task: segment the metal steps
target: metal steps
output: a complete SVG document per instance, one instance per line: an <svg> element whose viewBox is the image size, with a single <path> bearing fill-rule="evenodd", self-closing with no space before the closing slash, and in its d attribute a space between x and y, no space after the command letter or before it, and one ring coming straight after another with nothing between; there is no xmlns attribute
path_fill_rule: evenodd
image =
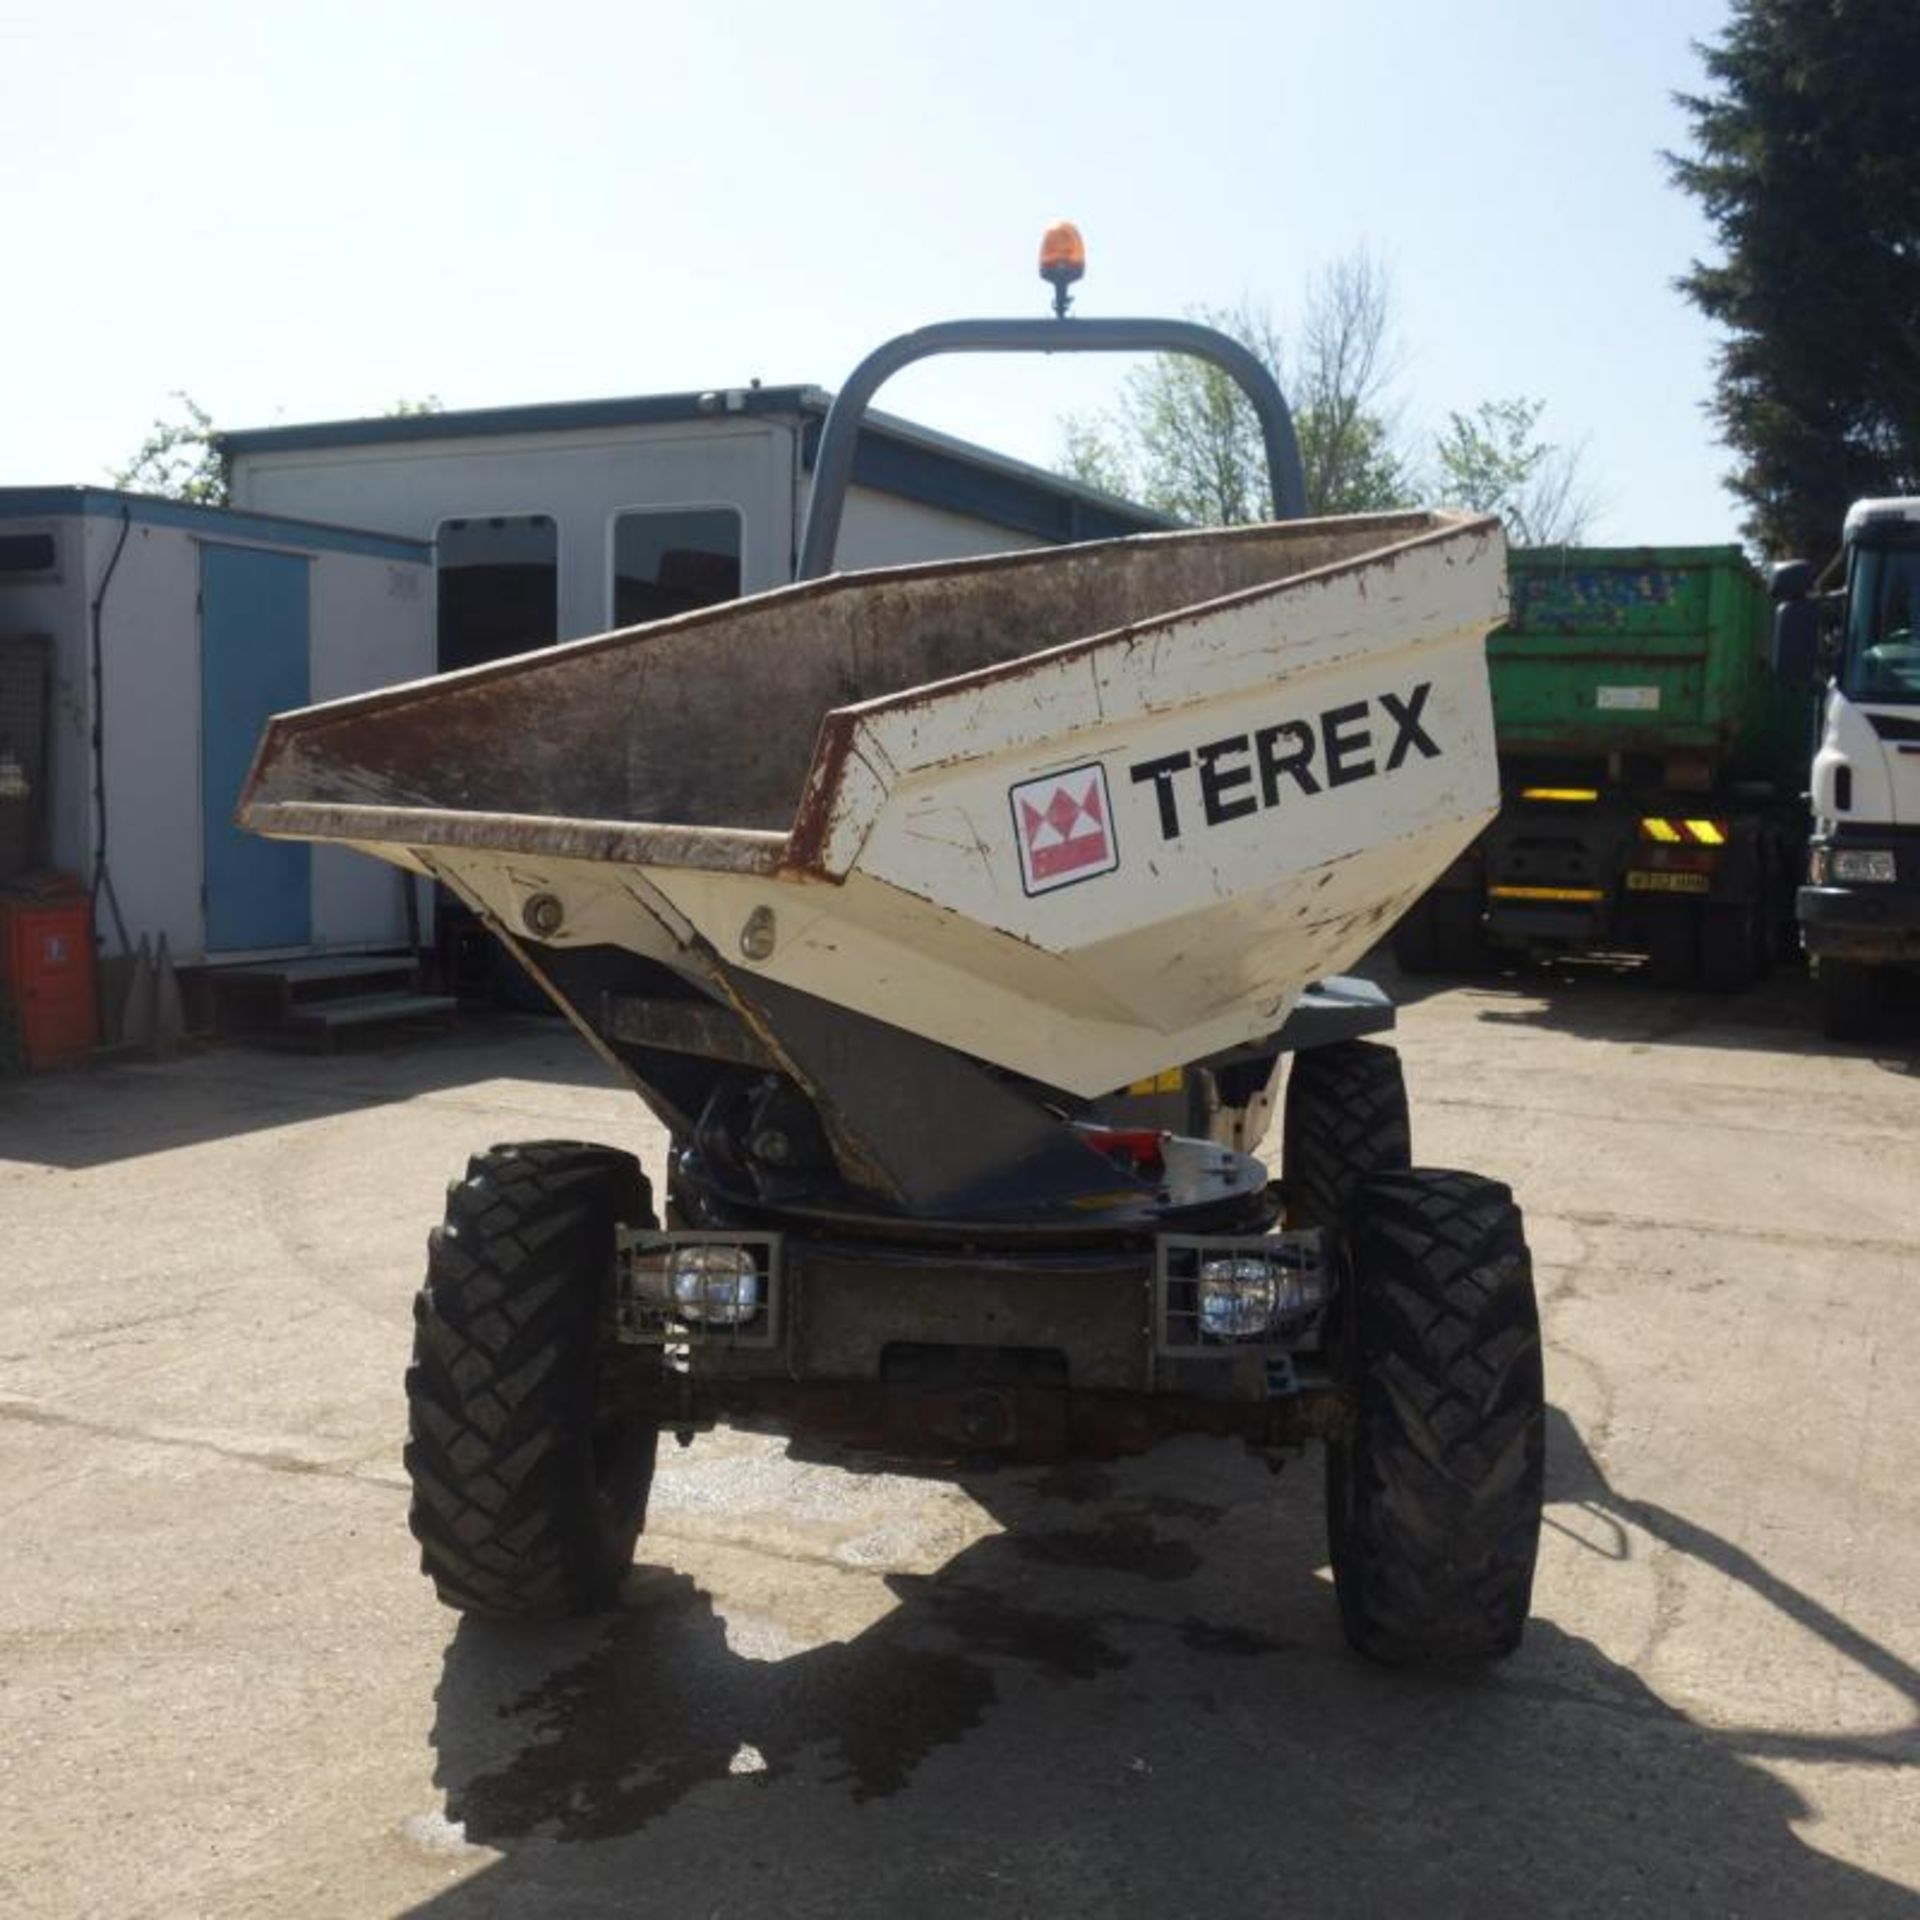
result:
<svg viewBox="0 0 1920 1920"><path fill-rule="evenodd" d="M216 1033L221 1037L279 1041L332 1048L341 1032L425 1021L449 1024L458 1003L452 996L420 992L418 960L412 953L322 956L214 968L207 976Z"/></svg>

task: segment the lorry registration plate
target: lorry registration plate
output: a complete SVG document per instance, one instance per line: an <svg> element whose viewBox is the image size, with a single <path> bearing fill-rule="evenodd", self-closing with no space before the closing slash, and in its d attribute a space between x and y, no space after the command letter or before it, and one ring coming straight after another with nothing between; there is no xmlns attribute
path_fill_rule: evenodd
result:
<svg viewBox="0 0 1920 1920"><path fill-rule="evenodd" d="M1625 876L1626 890L1635 891L1704 894L1711 890L1710 876L1692 872L1631 870Z"/></svg>

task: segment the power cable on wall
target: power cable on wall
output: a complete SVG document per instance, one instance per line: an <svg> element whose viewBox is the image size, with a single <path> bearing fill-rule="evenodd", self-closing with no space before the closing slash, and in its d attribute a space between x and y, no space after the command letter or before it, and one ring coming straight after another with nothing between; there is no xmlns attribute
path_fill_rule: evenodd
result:
<svg viewBox="0 0 1920 1920"><path fill-rule="evenodd" d="M91 647L93 796L96 830L91 891L96 926L100 900L104 894L124 955L132 950L108 865L108 835L104 743L103 610L108 591L131 531L131 507L123 502L120 533L91 605Z"/></svg>

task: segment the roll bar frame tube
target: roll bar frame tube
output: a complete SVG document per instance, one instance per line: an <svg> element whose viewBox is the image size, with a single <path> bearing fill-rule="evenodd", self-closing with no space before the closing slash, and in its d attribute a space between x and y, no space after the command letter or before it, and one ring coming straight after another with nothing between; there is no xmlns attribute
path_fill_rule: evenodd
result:
<svg viewBox="0 0 1920 1920"><path fill-rule="evenodd" d="M1303 473L1296 434L1288 406L1271 374L1249 350L1219 330L1192 322L1133 318L954 321L921 328L888 341L866 357L846 380L829 410L816 455L811 496L796 578L819 578L831 569L850 485L860 429L874 393L889 377L918 360L949 353L1163 352L1188 355L1215 365L1234 379L1253 406L1261 428L1276 519L1296 518L1306 514Z"/></svg>

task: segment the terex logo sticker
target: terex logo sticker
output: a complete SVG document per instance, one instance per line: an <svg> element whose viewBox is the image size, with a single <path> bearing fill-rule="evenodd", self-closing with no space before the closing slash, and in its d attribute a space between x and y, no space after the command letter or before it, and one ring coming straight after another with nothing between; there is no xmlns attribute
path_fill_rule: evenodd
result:
<svg viewBox="0 0 1920 1920"><path fill-rule="evenodd" d="M1395 773L1405 763L1441 758L1442 750L1422 721L1433 683L1421 681L1404 696L1387 693L1330 708L1311 718L1290 719L1243 734L1225 737L1129 766L1131 783L1151 787L1163 841L1173 841L1197 823L1210 828L1280 806L1284 794L1309 798L1345 785Z"/></svg>
<svg viewBox="0 0 1920 1920"><path fill-rule="evenodd" d="M1024 888L1032 896L1112 872L1120 864L1104 767L1096 763L1017 784L1008 791L1016 826Z"/></svg>

